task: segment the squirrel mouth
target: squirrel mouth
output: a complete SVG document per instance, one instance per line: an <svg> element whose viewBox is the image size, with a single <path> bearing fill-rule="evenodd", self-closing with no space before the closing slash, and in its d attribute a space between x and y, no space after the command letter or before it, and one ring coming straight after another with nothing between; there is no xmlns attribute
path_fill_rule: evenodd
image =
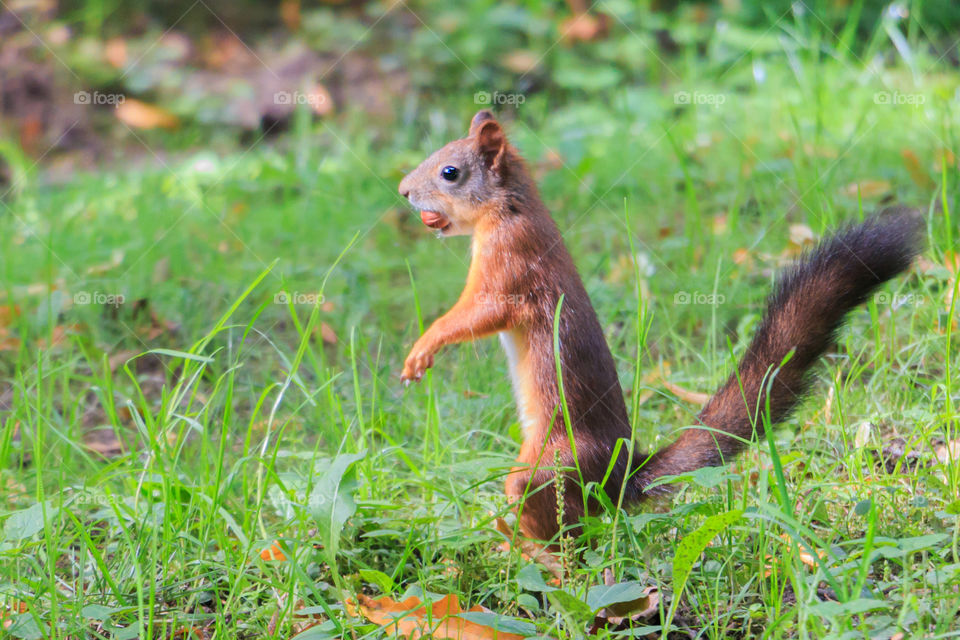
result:
<svg viewBox="0 0 960 640"><path fill-rule="evenodd" d="M422 222L427 226L431 228L443 231L451 226L451 222L442 214L433 211L423 210L420 214Z"/></svg>

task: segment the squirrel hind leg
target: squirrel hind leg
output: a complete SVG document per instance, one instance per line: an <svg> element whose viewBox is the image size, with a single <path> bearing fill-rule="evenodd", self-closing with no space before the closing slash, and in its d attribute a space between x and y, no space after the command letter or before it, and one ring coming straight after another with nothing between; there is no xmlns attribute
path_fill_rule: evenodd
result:
<svg viewBox="0 0 960 640"><path fill-rule="evenodd" d="M520 532L524 537L543 542L553 549L559 540L559 535L562 523L564 534L575 538L579 537L581 530L580 521L585 513L582 496L579 485L573 478L567 477L563 479L563 506L558 505L557 489L558 483L553 469L535 469L525 466L517 468L507 476L505 489L508 499L517 505Z"/></svg>

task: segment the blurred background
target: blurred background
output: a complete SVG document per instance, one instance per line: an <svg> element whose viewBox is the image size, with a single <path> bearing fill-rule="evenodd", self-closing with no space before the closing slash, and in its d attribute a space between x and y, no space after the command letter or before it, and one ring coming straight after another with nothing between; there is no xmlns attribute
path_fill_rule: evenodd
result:
<svg viewBox="0 0 960 640"><path fill-rule="evenodd" d="M723 378L758 321L773 274L829 229L888 204L905 203L927 212L931 246L908 285L913 295L871 303L841 340L840 353L869 362L850 371L830 363L838 405L810 418L822 431L785 429L782 445L804 452L791 480L804 500L850 461L840 423L850 414L921 442L955 424L950 358L954 358L960 62L960 4L953 0L498 1L0 0L0 512L34 513L43 503L60 515L0 535L0 591L38 616L19 637L41 637L44 623L85 634L84 605L118 606L127 637L135 637L154 597L174 629L195 624L224 637L264 637L301 628L277 611L273 589L336 604L332 584L361 588L360 569L396 582L460 592L495 609L513 607L515 585L504 584L488 514L502 503L502 479L522 439L502 354L493 339L443 351L425 384L403 391L398 379L403 357L424 326L450 306L463 286L470 249L462 237L437 241L395 191L401 177L441 144L464 135L473 112L492 107L529 164L577 262L608 336L639 437L647 443L691 423L693 408L664 390L662 380L707 393ZM704 604L731 595L730 628L783 621L780 595L753 601L740 584L765 584L764 558L782 555L746 527L718 573L695 577ZM316 551L317 516L305 498L338 453L355 457L357 514L343 529L343 551L334 560ZM723 506L708 484L702 509L679 510L628 541L613 534L637 579L668 574L678 523ZM955 597L920 598L896 576L876 590L926 608L916 615L946 633L956 612ZM878 519L894 537L954 527L891 497ZM826 523L825 506L863 504L866 483L854 474L825 489L829 499L796 510ZM930 504L955 501L960 472L954 463L947 484L930 478ZM259 551L279 539L300 564L257 566ZM807 596L795 598L812 637L826 637ZM119 550L95 561L74 546L90 530L89 547ZM745 575L723 577L745 558L757 560ZM844 510L835 519L841 529L859 522ZM776 502L762 482L756 504ZM866 629L856 610L846 620L860 632ZM712 629L728 638L725 617Z"/></svg>
<svg viewBox="0 0 960 640"><path fill-rule="evenodd" d="M305 107L299 133L322 131L321 121L361 120L372 141L395 136L397 129L428 125L429 114L455 111L463 119L470 96L503 92L495 107L508 112L542 110L545 103L556 113L582 101L634 101L633 108L644 108L650 93L674 90L679 82L721 83L731 91L746 93L767 82L767 64L785 64L775 72L798 73L811 48L870 73L902 59L914 73L917 56L928 55L948 68L956 64L960 6L949 0L895 3L860 0L684 2L680 1L526 2L414 2L332 1L234 2L211 0L158 2L7 0L0 15L0 97L2 178L7 185L36 163L55 176L101 167L155 165L171 154L202 148L226 152L290 134L298 106Z"/></svg>

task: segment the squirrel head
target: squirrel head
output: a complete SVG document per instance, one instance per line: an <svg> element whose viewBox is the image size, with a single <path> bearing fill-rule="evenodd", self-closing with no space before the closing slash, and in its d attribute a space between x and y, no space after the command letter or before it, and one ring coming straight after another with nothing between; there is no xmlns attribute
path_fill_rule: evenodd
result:
<svg viewBox="0 0 960 640"><path fill-rule="evenodd" d="M472 234L477 222L507 194L508 168L515 166L516 151L508 144L504 131L489 110L481 110L473 117L467 137L450 142L431 155L401 181L398 192L419 210L423 223L445 236Z"/></svg>

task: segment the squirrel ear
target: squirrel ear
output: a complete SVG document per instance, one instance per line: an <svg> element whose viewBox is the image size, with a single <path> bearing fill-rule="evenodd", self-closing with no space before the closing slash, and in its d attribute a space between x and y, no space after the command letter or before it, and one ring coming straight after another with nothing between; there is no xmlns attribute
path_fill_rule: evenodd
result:
<svg viewBox="0 0 960 640"><path fill-rule="evenodd" d="M501 173L507 145L505 134L499 124L494 120L488 120L480 124L476 132L476 141L479 152L486 166L496 172Z"/></svg>
<svg viewBox="0 0 960 640"><path fill-rule="evenodd" d="M485 109L477 112L473 117L470 126L468 135L472 136L476 134L480 126L485 122L491 121L496 122L495 117L491 111Z"/></svg>

